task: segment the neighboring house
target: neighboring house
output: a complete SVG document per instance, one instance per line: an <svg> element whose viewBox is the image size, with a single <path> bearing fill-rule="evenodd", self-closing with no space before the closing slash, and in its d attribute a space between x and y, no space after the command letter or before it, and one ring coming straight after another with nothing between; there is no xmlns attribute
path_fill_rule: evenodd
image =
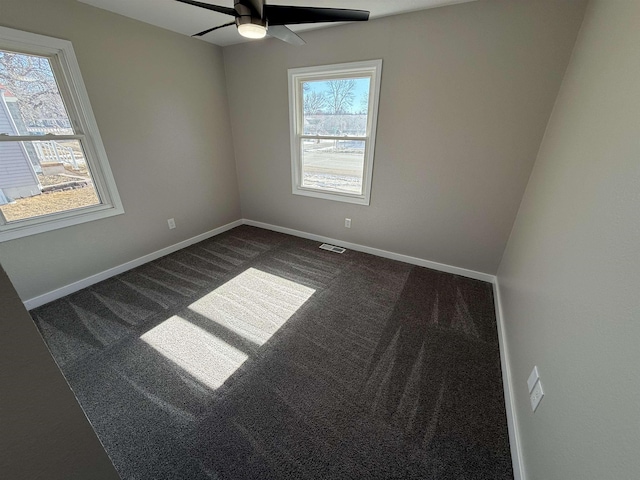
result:
<svg viewBox="0 0 640 480"><path fill-rule="evenodd" d="M0 142L0 157L2 161L0 165L0 204L6 203L10 199L20 198L33 196L41 193L41 186L27 150L22 142ZM14 108L15 98L11 93L4 89L0 89L0 134L20 135L12 111L17 112Z"/></svg>

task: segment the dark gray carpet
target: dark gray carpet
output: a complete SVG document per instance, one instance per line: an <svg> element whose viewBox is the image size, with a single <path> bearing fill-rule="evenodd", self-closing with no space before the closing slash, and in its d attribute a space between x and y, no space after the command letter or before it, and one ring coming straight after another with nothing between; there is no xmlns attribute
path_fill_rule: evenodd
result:
<svg viewBox="0 0 640 480"><path fill-rule="evenodd" d="M318 243L251 227L242 226L36 309L31 314L123 479L435 479L512 479L492 289L490 284L352 251L340 255L318 249Z"/></svg>

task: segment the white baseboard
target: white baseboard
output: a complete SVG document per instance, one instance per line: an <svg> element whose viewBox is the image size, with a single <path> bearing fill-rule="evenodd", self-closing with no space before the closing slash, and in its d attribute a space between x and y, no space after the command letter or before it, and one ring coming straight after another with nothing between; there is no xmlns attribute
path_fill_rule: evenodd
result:
<svg viewBox="0 0 640 480"><path fill-rule="evenodd" d="M514 475L514 480L525 480L525 473L521 450L521 445L517 423L516 411L515 411L513 387L510 366L508 345L507 344L504 320L502 312L499 283L497 277L493 283L494 294L495 310L498 329L498 334L504 394L510 445Z"/></svg>
<svg viewBox="0 0 640 480"><path fill-rule="evenodd" d="M237 220L230 223L196 236L162 249L143 256L83 279L30 299L23 302L28 311L29 310L63 297L99 282L144 264L204 240L220 234L226 231L243 224L243 220Z"/></svg>
<svg viewBox="0 0 640 480"><path fill-rule="evenodd" d="M495 281L495 276L490 274L453 266L383 250L375 248L335 239L288 228L269 224L248 219L244 219L244 224L266 229L295 236L325 243L329 243L349 249L407 263L432 269L492 283Z"/></svg>
<svg viewBox="0 0 640 480"><path fill-rule="evenodd" d="M353 250L445 272L494 283L495 279L494 275L462 268L396 253L314 234L247 219L240 219L207 232L117 266L38 296L25 300L24 305L29 310L58 299L109 278L206 239L217 235L240 225L245 224L316 241L333 244Z"/></svg>

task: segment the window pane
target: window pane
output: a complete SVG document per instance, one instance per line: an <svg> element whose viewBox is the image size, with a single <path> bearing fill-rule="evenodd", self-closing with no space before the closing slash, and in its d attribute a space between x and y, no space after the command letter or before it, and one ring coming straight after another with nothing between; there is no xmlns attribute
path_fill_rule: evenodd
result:
<svg viewBox="0 0 640 480"><path fill-rule="evenodd" d="M73 210L101 203L93 182L80 141L76 140L56 141L0 142L0 209L8 222Z"/></svg>
<svg viewBox="0 0 640 480"><path fill-rule="evenodd" d="M57 134L61 135L74 133L61 96L48 58L32 55L4 51L0 50L0 133L25 136L30 135Z"/></svg>
<svg viewBox="0 0 640 480"><path fill-rule="evenodd" d="M314 81L307 81L302 83L303 93L303 131L305 135L356 136L366 136L370 81L369 77Z"/></svg>
<svg viewBox="0 0 640 480"><path fill-rule="evenodd" d="M302 187L317 189L333 192L357 194L362 194L365 142L349 140L308 140L303 140L302 151Z"/></svg>

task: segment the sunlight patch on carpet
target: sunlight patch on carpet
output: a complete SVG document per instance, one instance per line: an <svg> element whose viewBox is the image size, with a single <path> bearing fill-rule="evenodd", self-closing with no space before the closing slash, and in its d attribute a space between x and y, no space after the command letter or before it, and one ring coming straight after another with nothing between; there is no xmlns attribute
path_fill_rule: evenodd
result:
<svg viewBox="0 0 640 480"><path fill-rule="evenodd" d="M316 290L253 268L249 268L220 287L191 304L182 316L175 315L139 337L154 349L208 387L214 389L219 388L250 356L243 342L233 339L238 337L257 347L269 340L285 323L313 294Z"/></svg>
<svg viewBox="0 0 640 480"><path fill-rule="evenodd" d="M245 271L220 287L190 305L189 309L232 331L257 345L263 345L313 294L315 290L286 279L250 267Z"/></svg>
<svg viewBox="0 0 640 480"><path fill-rule="evenodd" d="M214 389L219 388L230 375L247 359L248 355L211 334L205 330L178 316L173 316L139 337L145 342L166 358L171 361L208 387Z"/></svg>

